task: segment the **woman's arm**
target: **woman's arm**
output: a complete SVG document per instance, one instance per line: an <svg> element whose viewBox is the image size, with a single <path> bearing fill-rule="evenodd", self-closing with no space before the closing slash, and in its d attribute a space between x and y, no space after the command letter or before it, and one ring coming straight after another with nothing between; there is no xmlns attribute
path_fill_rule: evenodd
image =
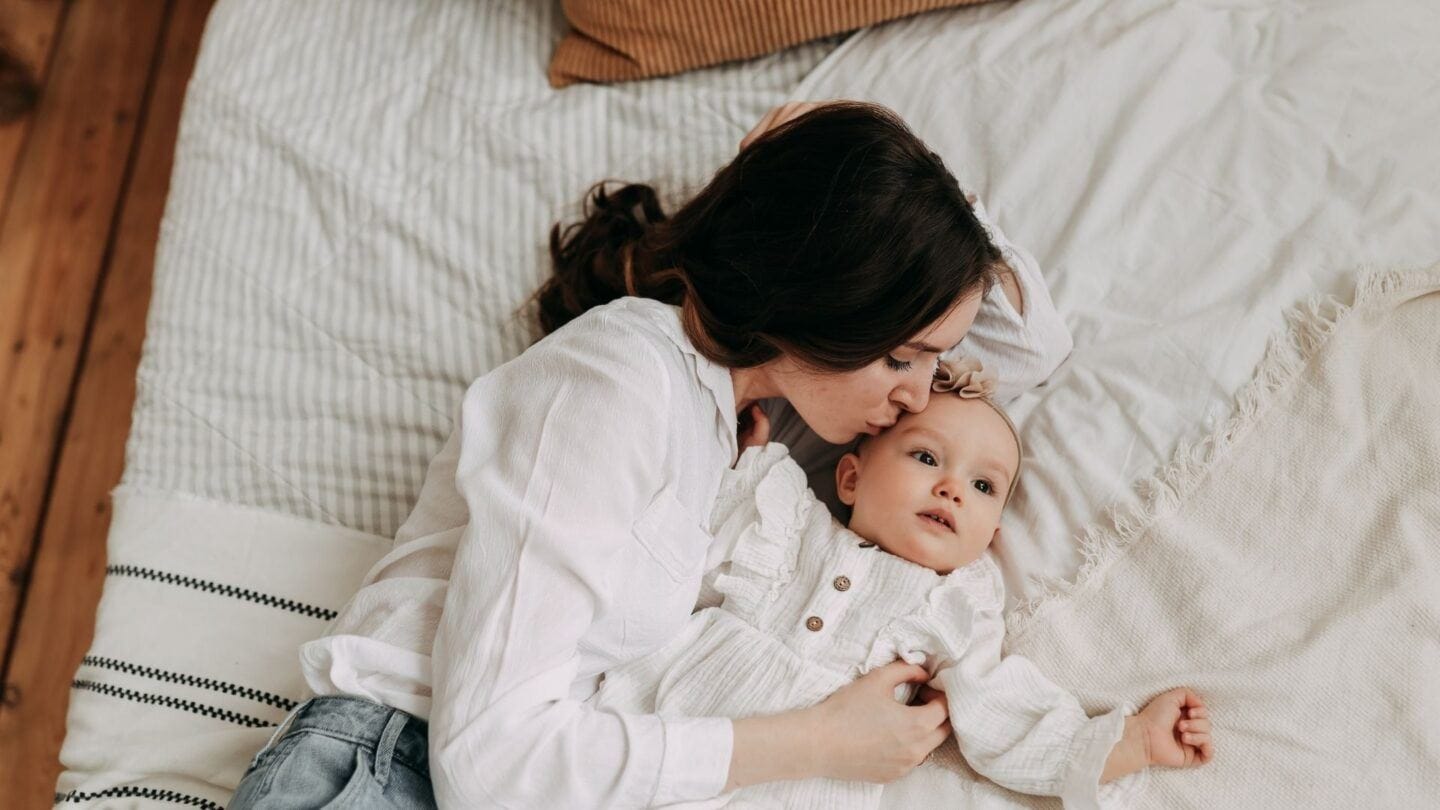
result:
<svg viewBox="0 0 1440 810"><path fill-rule="evenodd" d="M731 757L732 727L726 718L667 718L599 712L570 696L581 653L596 620L623 607L620 600L649 581L623 567L637 559L633 524L663 484L670 420L670 375L657 350L629 332L626 325L602 315L588 329L557 333L471 386L461 409L462 440L456 482L471 516L458 547L432 653L434 691L430 721L431 772L439 806L585 807L636 806L712 797L724 787ZM688 605L655 607L685 612Z"/></svg>
<svg viewBox="0 0 1440 810"><path fill-rule="evenodd" d="M979 358L987 367L995 369L999 377L998 399L1007 401L1046 380L1072 351L1073 340L1050 295L1038 262L1027 250L1011 241L992 219L982 203L976 200L973 204L976 213L1001 251L1005 262L997 283L988 293L974 324L956 351Z"/></svg>
<svg viewBox="0 0 1440 810"><path fill-rule="evenodd" d="M998 282L1006 299L1014 310L1023 317L1024 313L1024 296L1014 269L1006 262L998 273ZM967 193L964 198L973 206L979 202L976 194Z"/></svg>
<svg viewBox="0 0 1440 810"><path fill-rule="evenodd" d="M918 707L901 706L892 698L895 683L925 677L924 670L904 665L870 674L810 709L734 722L725 718L662 717L600 711L570 696L580 652L594 622L621 593L644 585L623 565L636 517L661 485L672 409L663 363L619 326L573 346L561 332L470 387L461 409L461 451L455 479L471 516L456 554L432 655L434 693L430 718L431 773L440 807L501 806L587 807L643 806L709 798L730 787L777 779L821 776L874 781L892 780L924 758L948 733L944 700ZM597 421L622 413L633 430Z"/></svg>

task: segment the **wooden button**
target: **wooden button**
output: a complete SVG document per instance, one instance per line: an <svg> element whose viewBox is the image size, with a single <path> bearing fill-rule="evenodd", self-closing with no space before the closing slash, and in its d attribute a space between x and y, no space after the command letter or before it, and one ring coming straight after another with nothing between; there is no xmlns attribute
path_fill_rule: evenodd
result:
<svg viewBox="0 0 1440 810"><path fill-rule="evenodd" d="M833 585L836 590L843 592L848 590L851 586L851 580L847 577L842 575L835 578L833 582Z"/></svg>
<svg viewBox="0 0 1440 810"><path fill-rule="evenodd" d="M867 541L863 541L858 544L858 547L863 548L872 548L876 546L875 542Z"/></svg>
<svg viewBox="0 0 1440 810"><path fill-rule="evenodd" d="M823 627L823 620L816 616L811 616L806 621L805 626L811 631L819 632Z"/></svg>

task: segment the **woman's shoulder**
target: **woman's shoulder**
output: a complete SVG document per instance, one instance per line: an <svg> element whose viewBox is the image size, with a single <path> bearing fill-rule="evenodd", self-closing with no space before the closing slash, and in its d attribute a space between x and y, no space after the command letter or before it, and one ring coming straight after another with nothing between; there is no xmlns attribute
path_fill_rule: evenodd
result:
<svg viewBox="0 0 1440 810"><path fill-rule="evenodd" d="M688 344L680 326L677 308L649 299L623 298L589 310L537 342L507 364L543 368L559 365L608 370L611 374L643 379L655 386L668 389L668 382L687 373L684 346Z"/></svg>
<svg viewBox="0 0 1440 810"><path fill-rule="evenodd" d="M656 300L632 297L623 297L588 310L536 344L541 346L547 342L581 342L594 338L603 338L603 343L593 344L600 347L651 345L656 348L671 348L677 337L683 339L683 329L680 322L679 308Z"/></svg>

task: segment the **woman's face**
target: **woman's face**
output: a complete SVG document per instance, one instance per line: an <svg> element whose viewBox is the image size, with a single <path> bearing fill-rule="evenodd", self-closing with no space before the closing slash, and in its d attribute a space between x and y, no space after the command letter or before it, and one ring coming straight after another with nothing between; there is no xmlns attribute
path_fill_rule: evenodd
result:
<svg viewBox="0 0 1440 810"><path fill-rule="evenodd" d="M928 401L939 354L958 344L973 324L983 297L978 292L964 299L946 315L885 357L861 369L842 373L809 371L785 356L775 361L770 376L781 396L787 399L810 428L823 439L833 444L847 443L863 433L874 435L896 422L901 412L917 412L924 409Z"/></svg>

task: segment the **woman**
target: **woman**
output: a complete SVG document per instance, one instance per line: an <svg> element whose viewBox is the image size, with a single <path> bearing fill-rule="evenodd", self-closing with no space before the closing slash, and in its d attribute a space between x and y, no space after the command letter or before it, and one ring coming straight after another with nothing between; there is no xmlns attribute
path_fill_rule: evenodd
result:
<svg viewBox="0 0 1440 810"><path fill-rule="evenodd" d="M595 191L585 221L551 234L555 274L536 294L546 338L469 387L451 438L431 464L416 508L326 637L302 648L304 675L318 697L299 707L255 760L231 803L233 808L339 806L637 807L706 799L748 783L819 776L885 783L912 769L949 733L944 700L932 693L917 707L893 701L897 684L925 680L924 669L899 662L877 670L809 709L768 717L732 718L609 714L585 704L607 669L657 648L686 622L708 573L725 559L705 529L722 472L735 462L742 419L760 400L785 400L812 433L833 446L874 432L926 404L938 355L966 336L984 303L998 366L1038 382L1070 347L1036 272L1015 272L944 165L892 113L870 104L836 103L779 107L748 135L739 155L673 217L666 218L648 186ZM998 271L1004 293L988 293Z"/></svg>

